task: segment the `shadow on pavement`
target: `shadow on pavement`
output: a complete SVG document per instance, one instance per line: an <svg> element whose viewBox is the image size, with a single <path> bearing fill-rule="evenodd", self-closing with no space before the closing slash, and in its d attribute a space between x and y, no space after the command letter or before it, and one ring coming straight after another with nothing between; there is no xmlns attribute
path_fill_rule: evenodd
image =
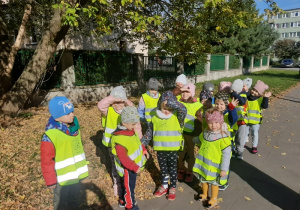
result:
<svg viewBox="0 0 300 210"><path fill-rule="evenodd" d="M253 189L272 204L277 206L281 209L299 209L300 202L300 198L299 194L294 191L276 180L270 176L261 171L255 167L244 161L241 161L236 159L232 159L231 164L231 170L234 172L250 185Z"/></svg>
<svg viewBox="0 0 300 210"><path fill-rule="evenodd" d="M300 103L300 99L296 98L294 98L299 100L296 100L290 99L293 97L288 98L284 97L279 97L277 96L276 98L284 100L293 102L298 103Z"/></svg>

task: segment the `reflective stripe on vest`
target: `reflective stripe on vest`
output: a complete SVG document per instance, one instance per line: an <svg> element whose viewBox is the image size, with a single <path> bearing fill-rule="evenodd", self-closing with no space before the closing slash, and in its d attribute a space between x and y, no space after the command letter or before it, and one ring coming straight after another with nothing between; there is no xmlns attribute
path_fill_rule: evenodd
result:
<svg viewBox="0 0 300 210"><path fill-rule="evenodd" d="M159 94L157 99L153 98L146 93L145 92L142 96L145 104L145 117L147 121L147 122L151 122L151 117L155 115L155 109L157 106L158 101L160 96L160 94Z"/></svg>
<svg viewBox="0 0 300 210"><path fill-rule="evenodd" d="M80 130L77 136L70 136L57 129L51 129L45 132L45 133L53 143L55 148L55 170L57 175L57 179L58 183L62 186L78 183L80 179L86 178L88 175L88 170L87 163L85 155L82 144L81 139Z"/></svg>
<svg viewBox="0 0 300 210"><path fill-rule="evenodd" d="M264 97L260 97L260 98L254 101L248 101L248 109L247 113L248 117L248 124L257 124L261 123L261 117L262 119L261 110L261 106L263 98Z"/></svg>
<svg viewBox="0 0 300 210"><path fill-rule="evenodd" d="M112 107L109 107L108 109L108 113L106 117L105 124L106 122L105 130L103 136L102 143L107 147L111 147L111 139L112 133L116 130L117 126L121 121L120 116Z"/></svg>
<svg viewBox="0 0 300 210"><path fill-rule="evenodd" d="M231 142L229 137L221 138L218 139L213 141L209 141L205 140L202 133L199 137L199 139L201 143L198 154L196 157L195 163L193 169L193 171L201 175L205 180L210 181L216 180L217 181L216 179L220 179L219 182L222 185L226 184L227 180L227 179L226 175L225 177L220 177L222 158L222 150L228 147L229 146L231 146ZM227 176L228 176L229 171L227 171Z"/></svg>
<svg viewBox="0 0 300 210"><path fill-rule="evenodd" d="M196 118L195 113L203 106L202 104L198 102L190 103L185 103L181 101L178 102L182 103L185 106L187 110L187 114L184 121L184 126L183 130L190 133L194 131L194 122Z"/></svg>
<svg viewBox="0 0 300 210"><path fill-rule="evenodd" d="M115 147L118 144L126 148L127 152L127 154L131 160L132 160L139 166L142 171L143 171L146 160L145 156L143 154L143 150L142 145L139 138L137 134L135 132L135 135L131 136L117 135L113 135L112 138L112 153L115 157L115 163L118 174L122 177L124 176L124 169L117 155Z"/></svg>
<svg viewBox="0 0 300 210"><path fill-rule="evenodd" d="M159 118L156 114L152 119L153 127L153 149L157 151L178 151L182 145L183 141L182 130L178 121L176 113L173 113L171 117L168 119L163 119Z"/></svg>

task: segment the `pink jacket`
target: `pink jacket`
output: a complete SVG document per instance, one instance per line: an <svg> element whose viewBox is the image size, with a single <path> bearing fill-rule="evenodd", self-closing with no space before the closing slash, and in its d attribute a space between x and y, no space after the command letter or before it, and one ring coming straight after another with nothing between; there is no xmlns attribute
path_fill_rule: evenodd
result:
<svg viewBox="0 0 300 210"><path fill-rule="evenodd" d="M108 96L104 98L99 102L98 103L98 108L102 115L107 116L108 109L115 100L113 96ZM139 123L138 122L134 128L137 133L140 139L142 138L142 133L141 124ZM127 99L127 102L126 102L128 106L134 106L134 105L131 101ZM119 114L121 114L121 112L116 110L115 111Z"/></svg>

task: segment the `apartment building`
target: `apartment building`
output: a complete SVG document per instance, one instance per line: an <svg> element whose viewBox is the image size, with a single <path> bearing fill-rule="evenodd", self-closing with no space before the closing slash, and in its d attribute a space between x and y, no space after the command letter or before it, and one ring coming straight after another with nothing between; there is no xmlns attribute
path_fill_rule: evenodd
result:
<svg viewBox="0 0 300 210"><path fill-rule="evenodd" d="M278 39L291 39L296 41L300 41L300 8L296 8L296 9L283 10L286 12L283 14L278 14L268 19L268 21L271 27L276 29L279 33L280 34L280 38Z"/></svg>

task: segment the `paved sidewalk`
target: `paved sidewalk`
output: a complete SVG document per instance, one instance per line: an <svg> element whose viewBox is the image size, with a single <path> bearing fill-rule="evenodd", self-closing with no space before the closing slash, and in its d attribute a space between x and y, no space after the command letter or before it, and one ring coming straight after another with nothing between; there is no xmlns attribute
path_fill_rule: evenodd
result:
<svg viewBox="0 0 300 210"><path fill-rule="evenodd" d="M244 160L231 159L231 170L229 182L229 188L219 193L219 196L223 201L219 203L219 209L238 210L263 210L276 209L299 210L300 206L300 128L300 84L283 96L275 99L273 96L273 101L269 108L263 112L264 120L259 132L259 136L258 155L250 154L251 142L247 142L244 154ZM164 197L148 200L138 201L138 205L141 210L172 210L183 209L188 210L201 209L205 209L201 202L194 201L194 195L197 192L189 186L183 183L178 183L178 188L183 189L182 192L177 189L177 197L175 201L169 201ZM114 209L121 209L121 208L114 206Z"/></svg>

